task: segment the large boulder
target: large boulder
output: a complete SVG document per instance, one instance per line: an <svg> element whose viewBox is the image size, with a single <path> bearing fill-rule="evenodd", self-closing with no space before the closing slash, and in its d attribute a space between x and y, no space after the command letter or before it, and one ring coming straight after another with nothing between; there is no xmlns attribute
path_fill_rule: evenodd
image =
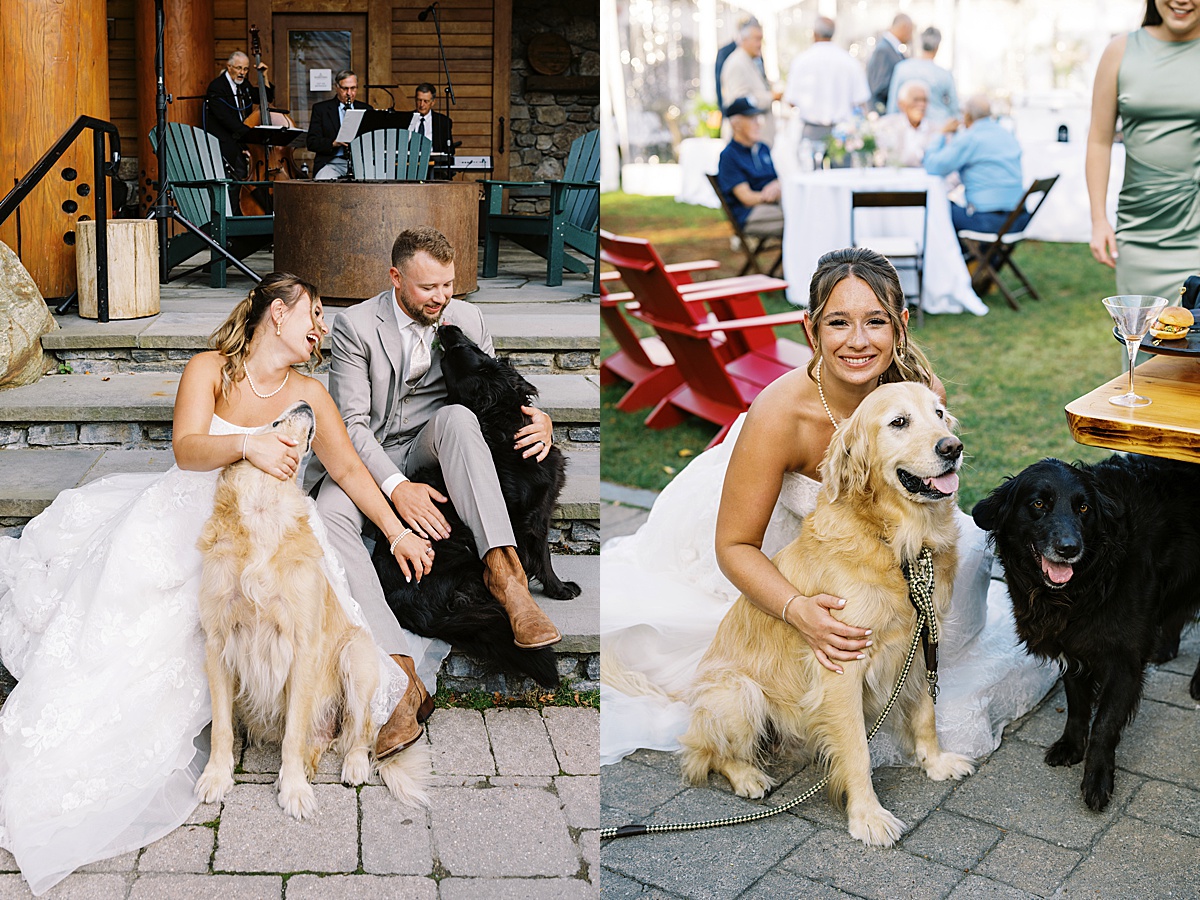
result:
<svg viewBox="0 0 1200 900"><path fill-rule="evenodd" d="M0 389L29 384L38 380L52 362L43 351L40 340L42 335L59 328L35 283L12 249L0 242Z"/></svg>

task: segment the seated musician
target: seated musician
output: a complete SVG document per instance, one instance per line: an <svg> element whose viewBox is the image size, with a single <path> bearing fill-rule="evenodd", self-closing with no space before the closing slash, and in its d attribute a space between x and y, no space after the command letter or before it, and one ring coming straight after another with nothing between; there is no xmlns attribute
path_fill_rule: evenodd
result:
<svg viewBox="0 0 1200 900"><path fill-rule="evenodd" d="M415 109L411 114L407 129L421 133L432 141L432 152L436 154L447 154L453 157L452 120L446 115L433 111L434 87L428 83L421 83L415 89Z"/></svg>
<svg viewBox="0 0 1200 900"><path fill-rule="evenodd" d="M243 51L234 51L227 60L226 70L209 84L206 93L205 130L219 140L222 155L233 178L244 181L248 174L248 162L244 146L239 142L250 129L244 123L257 103L258 89L248 81L250 59ZM267 77L267 65L261 62L257 67L267 91L268 102L274 102L274 88Z"/></svg>
<svg viewBox="0 0 1200 900"><path fill-rule="evenodd" d="M307 149L316 154L313 170L315 180L332 180L347 175L349 166L349 144L335 140L347 112L352 109L370 109L369 104L356 100L358 85L357 75L352 71L347 69L337 72L335 79L335 97L315 103L312 108L306 143Z"/></svg>

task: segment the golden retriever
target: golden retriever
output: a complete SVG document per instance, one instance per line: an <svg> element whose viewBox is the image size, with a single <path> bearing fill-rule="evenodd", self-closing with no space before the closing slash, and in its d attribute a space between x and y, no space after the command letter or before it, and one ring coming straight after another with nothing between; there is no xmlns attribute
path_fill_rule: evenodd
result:
<svg viewBox="0 0 1200 900"><path fill-rule="evenodd" d="M688 697L691 725L681 740L683 777L703 784L713 769L726 777L738 795L758 799L773 784L761 767L768 737L805 746L828 766L832 802L846 802L851 836L872 846L890 847L904 831L904 824L881 806L873 789L866 729L883 708L900 675L917 620L901 564L916 559L924 546L932 550L935 578L934 604L941 618L949 607L956 565L955 493L963 445L951 432L952 421L934 393L918 383L897 383L876 388L836 432L821 464L823 483L815 509L804 521L801 534L772 560L801 595L828 593L845 599L845 607L833 615L874 630L864 659L842 664L844 676L822 667L799 631L740 597L726 615L699 666ZM934 710L919 653L891 715L899 720L900 741L933 780L958 779L974 771L971 759L939 749Z"/></svg>
<svg viewBox="0 0 1200 900"><path fill-rule="evenodd" d="M277 802L289 814L298 820L317 811L310 780L324 751L332 744L343 754L342 781L362 785L371 774L370 752L381 724L374 722L369 705L379 683L379 657L369 632L350 621L321 567L323 551L309 523L309 505L295 480L281 481L243 460L227 466L218 478L212 514L197 544L204 558L198 610L206 639L206 665L213 711L211 757L194 790L202 802L218 802L233 784L233 706L253 740L282 740ZM419 772L428 768L428 750L419 743L381 763L380 776L398 800L428 805ZM290 406L267 430L284 434L298 441L302 454L310 448L316 425L312 408L304 401Z"/></svg>

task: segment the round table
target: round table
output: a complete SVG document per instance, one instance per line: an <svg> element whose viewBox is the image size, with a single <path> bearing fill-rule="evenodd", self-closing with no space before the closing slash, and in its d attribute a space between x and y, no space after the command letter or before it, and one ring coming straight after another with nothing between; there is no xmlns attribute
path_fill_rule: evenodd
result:
<svg viewBox="0 0 1200 900"><path fill-rule="evenodd" d="M851 194L855 191L927 191L927 220L922 305L926 313L956 313L965 311L984 316L988 309L975 293L951 221L950 212L943 179L916 168L846 168L797 173L783 178L782 202L784 213L784 275L788 282L787 297L794 305L807 305L810 281L821 254L850 245ZM922 219L918 210L860 209L860 233L878 236L903 235L921 240Z"/></svg>

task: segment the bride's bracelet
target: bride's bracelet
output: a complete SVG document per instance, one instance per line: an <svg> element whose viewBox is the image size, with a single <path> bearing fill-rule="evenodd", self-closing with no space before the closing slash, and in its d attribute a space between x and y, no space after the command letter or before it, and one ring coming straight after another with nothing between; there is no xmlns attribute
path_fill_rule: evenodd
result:
<svg viewBox="0 0 1200 900"><path fill-rule="evenodd" d="M802 595L799 594L793 594L784 604L780 616L781 620L790 625L791 623L788 621L787 616L788 609L791 603L796 599Z"/></svg>
<svg viewBox="0 0 1200 900"><path fill-rule="evenodd" d="M246 459L246 448L249 432L244 435L243 443L241 459L244 460Z"/></svg>
<svg viewBox="0 0 1200 900"><path fill-rule="evenodd" d="M394 555L395 549L401 540L413 532L412 528L404 528L396 537L392 539L389 545L389 554Z"/></svg>

